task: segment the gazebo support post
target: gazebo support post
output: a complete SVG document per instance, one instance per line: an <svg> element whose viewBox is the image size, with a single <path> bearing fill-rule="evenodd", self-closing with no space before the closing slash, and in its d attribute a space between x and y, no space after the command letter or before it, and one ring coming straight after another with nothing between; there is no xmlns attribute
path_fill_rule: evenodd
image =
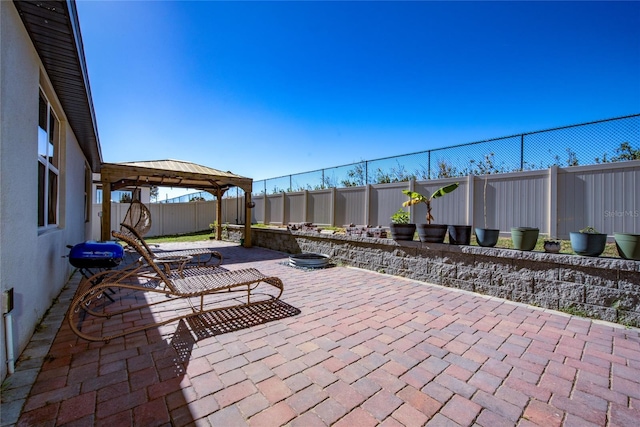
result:
<svg viewBox="0 0 640 427"><path fill-rule="evenodd" d="M104 179L104 175L103 174L102 185L102 200L101 223L101 240L106 241L110 240L111 224L111 183Z"/></svg>
<svg viewBox="0 0 640 427"><path fill-rule="evenodd" d="M252 216L251 212L252 208L252 204L251 197L252 189L250 188L248 192L245 188L245 216L244 239L244 247L248 248L252 247L251 230L251 222Z"/></svg>
<svg viewBox="0 0 640 427"><path fill-rule="evenodd" d="M222 214L222 192L220 188L217 188L216 197L216 225L217 223L216 232L216 240L222 240L222 226L221 222Z"/></svg>

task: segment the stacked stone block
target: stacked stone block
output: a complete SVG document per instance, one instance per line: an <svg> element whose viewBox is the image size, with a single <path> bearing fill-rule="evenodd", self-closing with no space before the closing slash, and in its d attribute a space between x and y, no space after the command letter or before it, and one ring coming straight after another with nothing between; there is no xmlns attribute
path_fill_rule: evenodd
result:
<svg viewBox="0 0 640 427"><path fill-rule="evenodd" d="M640 262L613 258L600 257L596 258L564 254L552 254L540 252L526 252L508 249L414 242L404 242L360 236L328 235L285 230L252 229L254 245L289 253L313 252L330 255L334 263L362 268L440 285L503 298L514 301L634 326L640 326Z"/></svg>

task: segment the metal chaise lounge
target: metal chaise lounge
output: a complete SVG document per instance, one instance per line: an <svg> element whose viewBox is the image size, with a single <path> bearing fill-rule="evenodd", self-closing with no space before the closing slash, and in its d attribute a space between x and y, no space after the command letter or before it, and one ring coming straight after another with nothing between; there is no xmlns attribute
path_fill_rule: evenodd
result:
<svg viewBox="0 0 640 427"><path fill-rule="evenodd" d="M201 266L215 267L219 266L223 261L223 257L221 253L209 248L199 248L179 250L170 251L154 252L135 228L126 223L121 223L121 234L132 238L142 246L155 259L162 262L163 259L179 259L182 257L190 257L186 263L185 267L203 267Z"/></svg>
<svg viewBox="0 0 640 427"><path fill-rule="evenodd" d="M81 286L71 303L68 315L69 324L74 333L84 339L91 341L108 341L132 333L154 328L189 317L236 307L245 307L279 299L283 291L283 282L277 277L265 275L253 268L230 271L222 268L192 269L210 273L206 274L192 273L183 277L174 273L168 275L161 269L153 258L137 241L116 231L111 231L114 237L128 244L136 250L144 261L139 267L131 269L113 280L105 280L94 286ZM116 302L111 302L99 297L109 289L116 291L110 295ZM256 292L257 287L262 284L271 285Z"/></svg>

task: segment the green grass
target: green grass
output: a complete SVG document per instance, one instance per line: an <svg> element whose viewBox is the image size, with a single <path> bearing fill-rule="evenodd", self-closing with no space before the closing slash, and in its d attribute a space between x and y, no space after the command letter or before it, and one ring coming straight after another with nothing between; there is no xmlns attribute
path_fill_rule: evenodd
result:
<svg viewBox="0 0 640 427"><path fill-rule="evenodd" d="M600 256L619 258L615 243L607 243L604 251ZM507 237L500 237L495 247L498 248L502 248L513 249L513 243L511 238ZM575 255L575 253L572 249L571 244L569 240L559 240L561 244L560 254L566 254ZM537 241L534 251L544 252L544 241L549 239L541 236ZM472 236L471 245L478 245L475 236Z"/></svg>
<svg viewBox="0 0 640 427"><path fill-rule="evenodd" d="M589 315L589 313L584 310L581 309L574 306L567 306L569 307L565 307L559 308L559 311L566 313L570 315L582 317L587 318L598 318L597 316Z"/></svg>
<svg viewBox="0 0 640 427"><path fill-rule="evenodd" d="M159 243L182 242L189 242L204 241L209 240L209 237L213 235L209 229L202 231L184 234L178 235L170 235L153 237L145 238L145 241L152 243Z"/></svg>

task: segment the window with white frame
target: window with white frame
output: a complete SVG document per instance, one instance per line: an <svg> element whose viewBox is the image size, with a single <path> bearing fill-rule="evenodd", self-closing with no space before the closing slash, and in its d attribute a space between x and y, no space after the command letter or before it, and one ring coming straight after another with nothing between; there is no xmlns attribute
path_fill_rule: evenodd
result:
<svg viewBox="0 0 640 427"><path fill-rule="evenodd" d="M45 228L58 225L58 210L59 162L60 140L60 125L51 105L42 91L40 89L39 98L38 148L38 227Z"/></svg>

